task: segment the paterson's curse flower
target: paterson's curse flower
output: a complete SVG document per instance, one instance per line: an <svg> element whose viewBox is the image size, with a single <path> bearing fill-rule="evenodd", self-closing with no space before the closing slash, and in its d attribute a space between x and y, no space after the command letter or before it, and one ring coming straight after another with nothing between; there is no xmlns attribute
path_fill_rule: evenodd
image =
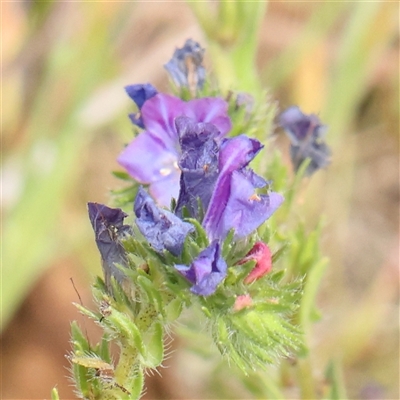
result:
<svg viewBox="0 0 400 400"><path fill-rule="evenodd" d="M179 256L182 250L185 239L188 233L195 230L192 225L183 221L172 213L166 210L159 209L155 204L153 200L142 187L140 187L134 203L134 210L137 218L136 223L140 231L150 244L156 251L161 252L165 249L169 251L175 256Z"/></svg>
<svg viewBox="0 0 400 400"><path fill-rule="evenodd" d="M104 205L96 203L88 203L88 210L89 216L95 235L95 239L102 258L102 266L106 285L110 290L110 280L112 275L122 285L125 275L115 264L127 266L127 258L125 250L120 240L126 235L131 234L131 228L127 225L123 225L124 218L128 216L121 209L115 208L110 208Z"/></svg>
<svg viewBox="0 0 400 400"><path fill-rule="evenodd" d="M312 175L317 170L327 166L330 162L331 151L323 140L326 130L326 126L322 125L318 117L314 114L307 115L303 114L297 106L292 106L284 111L279 118L280 124L286 132L290 139L291 143L291 160L296 172L302 163L308 158L311 160L305 172L308 176Z"/></svg>
<svg viewBox="0 0 400 400"><path fill-rule="evenodd" d="M219 283L226 277L227 265L225 261L221 256L221 252L220 245L216 239L204 250L198 255L189 267L185 265L175 265L175 268L187 279L193 284L190 290L194 293L198 295L208 296L214 293Z"/></svg>
<svg viewBox="0 0 400 400"><path fill-rule="evenodd" d="M142 98L147 99L141 106L141 121L145 129L129 144L119 156L118 161L134 179L143 184L148 184L151 195L161 205L169 207L172 198L178 198L179 190L180 170L178 164L178 160L180 156L179 136L175 124L176 117L186 116L197 122L203 122L212 123L219 132L219 137L224 137L231 128L231 123L227 113L228 105L223 99L210 97L190 100L186 102L176 97L166 94L158 93L150 97L146 91ZM138 104L138 98L135 93L133 97Z"/></svg>
<svg viewBox="0 0 400 400"><path fill-rule="evenodd" d="M205 229L210 240L218 239L223 240L232 228L235 232L235 238L240 239L250 234L269 218L273 214L283 201L283 196L274 192L266 194L258 194L255 190L265 187L267 183L263 178L254 173L254 171L246 167L260 150L263 147L259 141L251 139L244 135L224 140L219 151L219 174L203 223Z"/></svg>

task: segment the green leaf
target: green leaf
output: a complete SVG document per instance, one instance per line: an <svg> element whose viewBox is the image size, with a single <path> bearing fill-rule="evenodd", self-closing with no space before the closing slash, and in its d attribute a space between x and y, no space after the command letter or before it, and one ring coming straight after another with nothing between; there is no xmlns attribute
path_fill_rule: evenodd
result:
<svg viewBox="0 0 400 400"><path fill-rule="evenodd" d="M144 382L144 374L142 368L139 367L135 368L132 374L130 374L124 385L124 386L130 393L129 399L139 399L141 396L143 390ZM118 398L114 399L118 400Z"/></svg>
<svg viewBox="0 0 400 400"><path fill-rule="evenodd" d="M312 320L313 310L315 306L315 300L320 284L322 278L326 268L328 264L328 258L323 258L312 268L307 277L305 284L303 298L302 296L300 307L300 317L301 325L306 332L309 328Z"/></svg>
<svg viewBox="0 0 400 400"><path fill-rule="evenodd" d="M51 400L60 400L59 394L57 389L58 388L54 387L51 392Z"/></svg>
<svg viewBox="0 0 400 400"><path fill-rule="evenodd" d="M241 369L246 372L258 366L264 368L268 364L273 364L278 357L287 356L293 351L298 349L302 346L302 342L300 332L283 317L269 309L269 310L253 308L248 308L238 312L224 316L220 316L214 324L213 332L214 339L221 353L226 356L232 361Z"/></svg>
<svg viewBox="0 0 400 400"><path fill-rule="evenodd" d="M146 358L146 350L144 345L142 336L141 332L134 322L125 314L113 309L111 313L105 320L107 322L107 326L113 331L118 333L118 335L128 347L136 349L140 354L144 358Z"/></svg>
<svg viewBox="0 0 400 400"><path fill-rule="evenodd" d="M329 394L327 398L331 400L343 400L348 398L346 392L343 374L342 369L340 365L337 361L331 360L328 365L325 375L327 381L330 387Z"/></svg>
<svg viewBox="0 0 400 400"><path fill-rule="evenodd" d="M279 283L283 278L285 274L285 270L281 270L276 272L275 272L270 275L269 278L273 283Z"/></svg>
<svg viewBox="0 0 400 400"><path fill-rule="evenodd" d="M163 337L164 333L163 324L160 322L155 322L152 326L146 333L146 341L147 356L143 363L146 368L156 368L162 363L164 355L164 346Z"/></svg>
<svg viewBox="0 0 400 400"><path fill-rule="evenodd" d="M148 277L144 275L140 275L140 270L137 278L137 283L142 290L146 293L147 300L142 300L148 302L154 306L158 314L162 315L163 318L165 318L164 304L159 288L156 288L153 283Z"/></svg>
<svg viewBox="0 0 400 400"><path fill-rule="evenodd" d="M112 174L119 179L127 181L132 181L132 179L130 175L126 172L122 171L112 171Z"/></svg>
<svg viewBox="0 0 400 400"><path fill-rule="evenodd" d="M110 339L108 335L106 334L104 334L98 348L98 353L101 359L105 360L107 363L111 363L110 349L109 345Z"/></svg>
<svg viewBox="0 0 400 400"><path fill-rule="evenodd" d="M165 308L166 318L168 322L172 322L174 321L181 315L184 303L180 297L174 299L167 304Z"/></svg>
<svg viewBox="0 0 400 400"><path fill-rule="evenodd" d="M81 394L85 397L89 397L91 392L91 386L89 382L91 377L88 374L88 370L84 366L74 363L73 362L72 369L74 378L74 382L76 387ZM74 354L82 355L91 351L90 346L86 338L75 321L73 321L71 325L72 342Z"/></svg>
<svg viewBox="0 0 400 400"><path fill-rule="evenodd" d="M73 302L72 304L79 310L81 314L85 315L94 320L100 321L99 320L101 319L101 315L99 313L95 313L89 310L80 304L78 303Z"/></svg>

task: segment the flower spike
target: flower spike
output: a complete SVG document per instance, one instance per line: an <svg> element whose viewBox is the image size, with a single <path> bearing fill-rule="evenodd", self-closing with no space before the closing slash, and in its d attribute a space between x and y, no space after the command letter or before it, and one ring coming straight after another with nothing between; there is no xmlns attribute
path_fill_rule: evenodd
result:
<svg viewBox="0 0 400 400"><path fill-rule="evenodd" d="M195 294L204 296L208 296L214 293L217 287L226 276L227 266L226 262L221 256L221 249L218 241L213 241L210 245L197 256L189 267L185 265L175 265L175 268L194 285L189 289Z"/></svg>

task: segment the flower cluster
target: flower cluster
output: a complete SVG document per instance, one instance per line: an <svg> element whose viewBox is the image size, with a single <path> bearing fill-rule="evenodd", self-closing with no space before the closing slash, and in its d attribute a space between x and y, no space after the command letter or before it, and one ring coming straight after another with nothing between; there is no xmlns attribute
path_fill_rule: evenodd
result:
<svg viewBox="0 0 400 400"><path fill-rule="evenodd" d="M119 163L133 181L133 196L121 205L124 210L95 203L88 203L89 216L102 260L104 280L99 279L94 287L94 296L99 306L97 314L77 304L81 312L97 321L104 331L103 343L91 348L80 329L73 327L74 352L70 359L73 364L77 388L84 398L121 398L122 394L138 399L143 389L145 369L158 367L163 361L165 327L178 318L184 307L199 306L208 321L209 331L219 351L244 371L274 362L277 355L288 355L290 351L301 348L300 332L288 318L297 308L301 294L302 279L282 281L284 270L272 271L273 264L282 254L288 239L268 227L260 228L275 212L284 200L283 195L271 190L272 182L257 174L251 167L264 146L257 138L247 136L243 131L257 132L260 139L267 130L257 121L266 121L257 112L251 97L245 94L218 96L207 86L205 70L202 64L204 49L191 39L176 51L165 67L180 94L176 96L160 92L150 83L130 85L124 88L137 109L129 117L137 134L117 158ZM322 140L323 127L315 115L306 116L295 106L281 114L280 122L290 136L292 160L296 171L305 160L310 159L306 173L311 174L328 163L329 149ZM118 365L114 366L106 344L111 338L120 346ZM273 255L269 245L271 238L280 245Z"/></svg>
<svg viewBox="0 0 400 400"><path fill-rule="evenodd" d="M189 266L176 263L175 268L192 284L191 291L199 295L209 295L215 292L217 286L226 277L227 265L221 254L221 246L228 233L233 230L235 240L245 238L257 229L264 221L270 217L283 201L283 196L274 192L261 194L257 191L268 186L268 182L247 166L264 146L259 141L243 135L227 138L231 125L226 101L218 97L210 97L195 99L186 102L171 95L160 93L150 84L128 86L126 90L140 111L140 116L131 116L131 122L144 129L125 149L118 158L119 163L126 168L129 174L140 183L149 185L150 196L141 186L137 195L134 206L137 226L150 245L158 252L168 251L178 258L181 254L186 236L195 230L191 224L182 220L183 216L199 219L204 215L201 222L207 236L209 245L200 252ZM177 204L173 210L161 209L169 206L174 198Z"/></svg>
<svg viewBox="0 0 400 400"><path fill-rule="evenodd" d="M128 145L119 158L120 162L134 178L149 186L150 193L160 206L170 205L173 198L178 199L173 212L157 207L152 197L140 188L134 204L137 227L155 250L160 252L167 250L176 256L180 256L186 236L194 229L190 224L181 220L184 210L190 217L200 218L200 209L204 214L203 225L209 240L209 246L200 253L190 266L176 265L177 269L193 284L191 291L202 296L212 294L218 284L225 278L227 267L225 261L221 257L220 246L230 230L234 230L235 239L245 238L272 215L284 199L280 194L273 192L258 195L257 190L266 187L268 183L247 166L263 147L259 141L243 135L232 138L224 138L230 127L230 122L227 112L227 103L220 98L205 98L185 102L175 97L163 94L156 94L142 104L142 117L145 130Z"/></svg>
<svg viewBox="0 0 400 400"><path fill-rule="evenodd" d="M197 98L186 101L174 96L159 92L149 83L126 86L126 91L137 106L138 113L129 115L132 123L142 130L118 157L118 161L137 182L149 187L149 194L140 186L134 205L134 210L138 229L153 249L160 253L167 251L179 258L187 235L195 231L190 222L185 222L183 218L193 218L200 221L207 235L208 245L195 256L190 265L176 264L175 268L192 284L191 291L196 294L206 296L212 294L227 274L227 265L221 254L221 247L230 230L234 233L233 240L245 239L274 213L283 201L283 195L267 190L269 183L250 168L249 164L264 146L258 141L243 134L228 138L232 125L228 112L228 103L220 97L209 97ZM189 87L186 59L193 60L203 83L204 71L201 64L202 52L200 46L189 40L183 48L176 51L173 58L166 66L176 84ZM167 209L173 204L173 209Z"/></svg>

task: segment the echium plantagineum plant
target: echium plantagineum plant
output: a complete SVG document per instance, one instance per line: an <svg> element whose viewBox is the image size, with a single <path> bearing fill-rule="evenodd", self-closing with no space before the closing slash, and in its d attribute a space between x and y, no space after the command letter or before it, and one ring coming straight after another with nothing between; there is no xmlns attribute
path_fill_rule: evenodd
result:
<svg viewBox="0 0 400 400"><path fill-rule="evenodd" d="M139 398L143 392L145 370L160 367L165 357L165 336L184 309L197 309L202 312L207 330L221 354L246 374L253 369L280 362L280 358L292 356L303 347L301 328L295 316L302 294L303 282L301 277L286 276L284 268L275 266L286 245L276 218L285 199L282 193L274 190L274 183L268 174L274 175L274 169L258 162L265 170L255 172L250 166L256 157L267 157L263 152L264 144L240 131L245 128L265 140L271 137L264 116L276 110L256 109L250 95L242 93L221 94L207 81L203 61L204 51L198 43L189 39L165 66L175 85L175 95L161 93L150 84L136 84L124 88L138 109L130 118L138 134L119 155L118 162L127 172L117 172L117 176L131 182L131 186L116 195L117 209L96 203L88 203L89 216L102 260L104 279L98 278L92 290L99 309L93 312L77 304L80 311L94 320L104 331L103 341L95 346L90 344L75 322L72 326L73 349L69 357L77 393L81 398L100 399ZM298 108L292 107L280 115L280 123L291 139L291 154L295 171L307 160L305 174L311 174L328 163L329 150L321 138L322 127L317 117L304 115ZM116 362L109 352L110 341L117 343L120 351Z"/></svg>

